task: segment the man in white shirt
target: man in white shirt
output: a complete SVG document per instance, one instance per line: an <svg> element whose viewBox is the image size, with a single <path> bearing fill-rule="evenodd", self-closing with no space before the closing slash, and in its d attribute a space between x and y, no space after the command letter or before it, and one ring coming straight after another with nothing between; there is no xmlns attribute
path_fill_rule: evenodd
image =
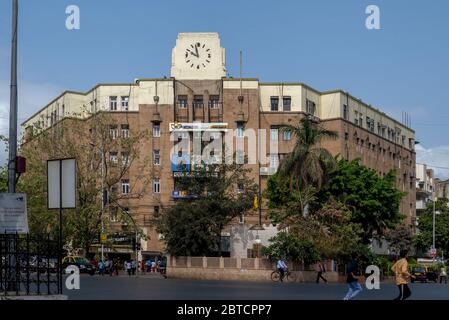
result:
<svg viewBox="0 0 449 320"><path fill-rule="evenodd" d="M277 268L280 274L280 281L283 282L284 274L285 276L285 271L287 270L287 266L283 258L280 258L277 262Z"/></svg>

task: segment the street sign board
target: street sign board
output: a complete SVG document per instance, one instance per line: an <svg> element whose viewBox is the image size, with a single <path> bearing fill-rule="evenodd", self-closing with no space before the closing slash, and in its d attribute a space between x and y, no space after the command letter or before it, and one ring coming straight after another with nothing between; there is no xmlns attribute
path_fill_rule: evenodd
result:
<svg viewBox="0 0 449 320"><path fill-rule="evenodd" d="M25 234L29 231L28 227L27 210L27 201L26 194L22 193L0 193L0 233L14 233Z"/></svg>
<svg viewBox="0 0 449 320"><path fill-rule="evenodd" d="M75 159L64 159L60 160L50 160L47 162L48 206L49 209L71 209L75 208L76 204L76 163Z"/></svg>

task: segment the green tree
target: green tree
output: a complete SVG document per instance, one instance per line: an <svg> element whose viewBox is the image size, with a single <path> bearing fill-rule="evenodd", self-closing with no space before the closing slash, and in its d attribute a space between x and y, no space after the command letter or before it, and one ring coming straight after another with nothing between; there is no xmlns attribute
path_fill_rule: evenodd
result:
<svg viewBox="0 0 449 320"><path fill-rule="evenodd" d="M156 221L158 232L162 234L168 252L173 255L186 256L221 255L221 234L223 230L233 219L249 210L253 207L254 198L257 193L257 186L247 175L250 171L240 164L225 162L221 164L209 164L195 170L187 177L180 177L176 184L176 188L191 196L191 198L178 200L173 206L166 208Z"/></svg>
<svg viewBox="0 0 449 320"><path fill-rule="evenodd" d="M281 163L278 172L278 174L281 180L287 179L291 190L294 185L296 190L303 190L309 187L314 187L318 190L324 184L327 179L329 171L334 165L334 158L328 150L319 146L320 142L325 139L336 139L338 136L336 132L328 130L312 122L308 117L300 118L297 126L286 124L281 125L279 130L282 132L290 131L295 138L295 144L293 149Z"/></svg>
<svg viewBox="0 0 449 320"><path fill-rule="evenodd" d="M27 172L21 178L17 187L18 191L27 193L30 231L37 234L48 233L58 234L58 213L54 210L47 210L47 200L46 166L47 160L63 158L75 158L77 162L77 208L72 210L64 210L63 231L65 244L77 249L84 249L87 255L92 244L99 240L102 220L107 233L110 228L106 213L111 209L124 206L133 199L141 198L149 181L146 175L139 175L132 188L130 194L124 195L113 191L122 178L126 176L132 166L141 172L148 172L149 157L139 160L139 145L149 137L146 131L131 130L128 137L112 134L112 128L118 129L117 120L107 113L99 112L89 115L89 119L80 119L81 115L77 115L73 118L65 118L54 126L44 130L41 122L37 122L32 129L32 137L21 145L20 153L27 159ZM103 191L107 191L110 196L103 215L101 209ZM115 161L109 156L114 153L122 155L120 161Z"/></svg>
<svg viewBox="0 0 449 320"><path fill-rule="evenodd" d="M435 205L435 210L439 212L440 214L435 215L435 245L438 251L443 250L446 256L449 251L449 200L441 198L443 199L438 199ZM419 233L414 237L414 242L417 248L425 252L426 252L431 248L433 239L432 235L433 233L433 205L429 205L424 213L419 218Z"/></svg>
<svg viewBox="0 0 449 320"><path fill-rule="evenodd" d="M395 187L396 177L395 171L391 171L383 177L379 176L376 171L361 165L358 159L349 162L341 158L337 163L337 168L330 174L329 181L320 191L316 198L318 198L317 205L322 206L328 203L329 199L334 199L351 210L351 222L359 224L362 226L364 233L362 239L363 243L368 244L374 238L382 238L389 229L393 229L403 220L403 216L399 212L400 202L405 193L401 192Z"/></svg>
<svg viewBox="0 0 449 320"><path fill-rule="evenodd" d="M408 250L412 249L413 243L413 235L411 231L410 226L404 224L400 224L394 230L389 230L386 234L385 239L388 243L394 254L399 255L401 250Z"/></svg>
<svg viewBox="0 0 449 320"><path fill-rule="evenodd" d="M302 262L306 264L310 264L315 262L319 260L320 256L314 245L312 241L300 239L291 233L285 232L280 232L274 237L269 240L271 244L267 247L262 248L262 254L266 256L271 260L276 260L280 258L285 259L289 261L295 261Z"/></svg>

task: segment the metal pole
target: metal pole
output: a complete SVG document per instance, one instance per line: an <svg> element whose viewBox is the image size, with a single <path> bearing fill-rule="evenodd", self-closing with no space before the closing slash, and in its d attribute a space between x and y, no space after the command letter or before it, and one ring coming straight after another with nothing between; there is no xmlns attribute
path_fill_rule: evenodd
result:
<svg viewBox="0 0 449 320"><path fill-rule="evenodd" d="M436 219L435 202L435 194L433 191L433 222L432 241L432 247L434 251L436 249L435 244L435 229ZM435 255L433 255L433 262L435 262Z"/></svg>
<svg viewBox="0 0 449 320"><path fill-rule="evenodd" d="M18 0L12 0L12 35L11 58L10 101L9 135L9 147L8 170L8 193L16 193L16 168L17 146L17 111L18 107L17 92L17 47L18 25ZM16 291L16 272L11 272L9 278L7 291ZM10 266L14 271L16 268L16 259L15 254L9 257ZM14 248L14 238L10 238L13 240L8 243L10 251L13 252Z"/></svg>
<svg viewBox="0 0 449 320"><path fill-rule="evenodd" d="M105 194L104 189L104 152L103 147L102 145L101 154L101 162L102 160L101 167L101 188L102 192L101 211L101 240L101 261L104 261L104 242L102 238L104 233L104 224L103 220L104 210Z"/></svg>
<svg viewBox="0 0 449 320"><path fill-rule="evenodd" d="M59 244L58 242L59 252L58 259L60 276L59 277L59 286L60 292L58 293L62 294L62 261L63 243L62 236L63 238L63 233L62 228L63 224L62 205L62 162L60 159L59 164L59 191L60 195L59 204Z"/></svg>
<svg viewBox="0 0 449 320"><path fill-rule="evenodd" d="M18 107L17 92L17 44L18 22L18 0L13 0L12 3L13 8L12 21L12 38L11 61L11 73L10 96L9 142L9 150L8 173L8 193L16 193L16 168L17 146L17 111Z"/></svg>

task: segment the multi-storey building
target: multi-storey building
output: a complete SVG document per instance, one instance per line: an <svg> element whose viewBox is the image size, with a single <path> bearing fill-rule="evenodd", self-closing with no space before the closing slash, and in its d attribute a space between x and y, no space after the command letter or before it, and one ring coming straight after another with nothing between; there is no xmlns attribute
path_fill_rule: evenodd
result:
<svg viewBox="0 0 449 320"><path fill-rule="evenodd" d="M428 205L430 203L434 200L435 194L435 188L434 173L432 169L428 169L425 164L416 164L416 209L418 217L422 212L424 212Z"/></svg>
<svg viewBox="0 0 449 320"><path fill-rule="evenodd" d="M449 199L449 179L447 180L443 180L436 178L435 181L435 191L437 200L439 198Z"/></svg>
<svg viewBox="0 0 449 320"><path fill-rule="evenodd" d="M151 217L166 206L188 195L177 189L176 178L180 173L176 163L192 161L188 156L173 154L173 146L179 141L172 137L174 131L185 138L194 140L194 132L209 130L220 132L234 130L233 145L242 137L246 142L244 149L246 153L256 147L258 161L248 164L253 178L259 185L261 192L265 188L268 177L275 172L281 158L293 148L293 139L290 133L279 133L277 129L280 124L296 124L301 117L311 117L322 125L338 132L339 138L334 141L323 141L323 145L335 155L339 154L347 159L361 158L362 163L384 176L390 169L396 169L398 174L397 187L408 194L402 199L400 211L407 217L406 224L415 225L415 135L413 130L370 105L342 90L321 92L303 83L264 83L254 78L233 78L227 76L225 64L225 50L221 47L218 33L180 33L172 55L171 78L139 79L132 83L122 84L100 84L85 93L66 91L22 124L27 140L32 136L33 124L39 122L46 130L70 115L90 121L92 114L100 110L111 114L118 122L125 121L130 131L152 130L151 139L140 146L141 155L152 155L155 160L151 169L144 173L150 175L153 186L141 199L129 204L129 209L137 222L149 236L149 241L142 241L142 255L148 255L163 251L163 246L151 223ZM229 253L234 256L248 256L256 240L256 233L264 245L277 229L270 224L262 202L258 210L241 217L222 236L229 241ZM253 231L249 228L258 222L261 213L265 230ZM132 169L126 183L132 187L134 176L142 173ZM267 136L266 141L260 138Z"/></svg>

